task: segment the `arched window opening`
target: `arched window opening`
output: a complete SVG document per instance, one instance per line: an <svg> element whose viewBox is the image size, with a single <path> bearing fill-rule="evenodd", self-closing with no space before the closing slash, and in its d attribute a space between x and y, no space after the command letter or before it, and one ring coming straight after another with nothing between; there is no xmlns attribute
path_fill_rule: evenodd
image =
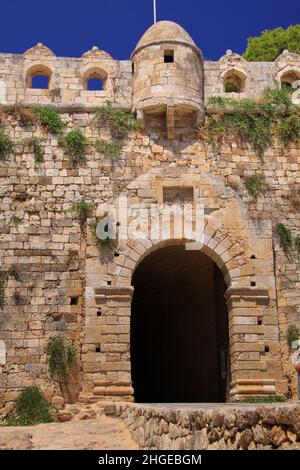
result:
<svg viewBox="0 0 300 470"><path fill-rule="evenodd" d="M47 67L43 65L38 65L31 68L27 71L26 80L26 86L27 88L36 89L49 89L50 87L50 82L52 73L50 69Z"/></svg>
<svg viewBox="0 0 300 470"><path fill-rule="evenodd" d="M92 70L91 69L87 71L84 77L84 88L88 91L101 91L105 90L106 86L107 76L106 72L100 69L96 68Z"/></svg>
<svg viewBox="0 0 300 470"><path fill-rule="evenodd" d="M283 87L294 88L298 88L294 86L295 82L300 81L300 72L293 71L289 71L287 72L281 76L281 86Z"/></svg>
<svg viewBox="0 0 300 470"><path fill-rule="evenodd" d="M104 88L104 81L100 78L96 77L92 77L88 79L87 84L87 90L90 91L102 91Z"/></svg>
<svg viewBox="0 0 300 470"><path fill-rule="evenodd" d="M235 70L230 70L224 77L224 89L225 93L241 93L245 91L246 76L240 72L239 72Z"/></svg>
<svg viewBox="0 0 300 470"><path fill-rule="evenodd" d="M49 77L45 75L39 74L32 77L31 88L34 89L49 89Z"/></svg>

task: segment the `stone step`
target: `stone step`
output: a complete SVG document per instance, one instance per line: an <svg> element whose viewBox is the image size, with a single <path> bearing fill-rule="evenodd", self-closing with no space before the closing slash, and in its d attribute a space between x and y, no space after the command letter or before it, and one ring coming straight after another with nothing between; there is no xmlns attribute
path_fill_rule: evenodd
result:
<svg viewBox="0 0 300 470"><path fill-rule="evenodd" d="M87 403L87 404L91 403L95 403L99 402L99 398L97 396L93 395L83 395L79 397L79 402L82 403Z"/></svg>

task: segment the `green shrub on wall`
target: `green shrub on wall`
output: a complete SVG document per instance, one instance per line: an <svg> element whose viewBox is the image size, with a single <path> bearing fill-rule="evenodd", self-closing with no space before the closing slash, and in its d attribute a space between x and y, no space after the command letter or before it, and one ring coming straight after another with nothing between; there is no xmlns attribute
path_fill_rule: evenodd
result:
<svg viewBox="0 0 300 470"><path fill-rule="evenodd" d="M83 228L88 218L92 216L95 209L95 204L86 202L87 201L81 200L79 201L74 202L70 210L76 219L80 222L81 228Z"/></svg>
<svg viewBox="0 0 300 470"><path fill-rule="evenodd" d="M110 126L112 141L98 140L95 145L97 151L103 155L107 159L113 161L117 159L121 154L125 139L131 132L136 130L141 127L141 122L131 113L115 107L108 101L104 106L97 110L94 116L94 121L97 120L102 119Z"/></svg>
<svg viewBox="0 0 300 470"><path fill-rule="evenodd" d="M50 132L54 134L58 134L62 132L65 126L63 122L59 113L55 110L49 107L41 106L36 106L33 110L37 115L41 124L47 128Z"/></svg>
<svg viewBox="0 0 300 470"><path fill-rule="evenodd" d="M63 147L69 156L70 162L73 166L74 165L84 160L85 147L88 143L87 139L80 129L76 129L71 131L66 134L59 140L59 144Z"/></svg>
<svg viewBox="0 0 300 470"><path fill-rule="evenodd" d="M54 411L50 403L46 400L41 391L38 387L34 386L23 389L22 391L15 401L13 410L11 411L6 419L6 424L10 426L28 426L43 423L49 423L54 421L53 413Z"/></svg>
<svg viewBox="0 0 300 470"><path fill-rule="evenodd" d="M96 150L100 153L108 160L113 161L119 158L121 154L123 146L122 142L118 140L114 139L112 141L108 142L104 140L101 139L96 141L95 146Z"/></svg>
<svg viewBox="0 0 300 470"><path fill-rule="evenodd" d="M115 107L114 108L111 102L106 102L106 104L96 111L95 115L95 119L104 118L109 124L114 138L122 140L131 132L141 127L141 122L131 113Z"/></svg>
<svg viewBox="0 0 300 470"><path fill-rule="evenodd" d="M54 380L59 382L66 383L71 372L71 370L75 362L76 354L76 350L72 344L66 344L64 338L60 336L56 336L49 339L46 351L50 377Z"/></svg>
<svg viewBox="0 0 300 470"><path fill-rule="evenodd" d="M294 247L299 253L300 249L300 236L293 237L291 229L287 228L283 223L278 223L276 226L277 235L279 236L281 246L287 254L290 254L290 252Z"/></svg>
<svg viewBox="0 0 300 470"><path fill-rule="evenodd" d="M109 217L107 211L106 213L101 216L103 217L97 217L95 222L93 226L94 238L95 236L96 243L98 247L104 247L106 246L111 248L115 240L115 238L110 238L109 229ZM103 238L99 238L97 234L97 229L98 225L101 221L104 224L103 229Z"/></svg>
<svg viewBox="0 0 300 470"><path fill-rule="evenodd" d="M250 144L255 153L261 158L263 158L266 150L273 144L273 133L284 148L290 143L300 141L300 110L298 106L293 105L291 98L291 92L288 88L284 87L282 89L266 90L263 98L259 102L252 99L243 99L237 100L232 98L210 97L208 104L213 110L213 114L208 117L207 121L200 130L200 134L205 138L212 147L214 152L219 151L222 143L226 137L230 141L235 137L239 138L242 142Z"/></svg>
<svg viewBox="0 0 300 470"><path fill-rule="evenodd" d="M281 223L278 223L276 227L277 233L279 237L280 241L280 243L285 252L289 252L293 245L293 239L292 235L291 230Z"/></svg>
<svg viewBox="0 0 300 470"><path fill-rule="evenodd" d="M33 151L35 163L38 164L42 162L43 160L43 151L41 145L40 139L38 137L34 136L31 137L26 139L24 139L24 144L29 146Z"/></svg>
<svg viewBox="0 0 300 470"><path fill-rule="evenodd" d="M246 187L249 194L252 198L252 199L256 200L258 196L264 193L268 188L267 184L266 184L264 175L261 173L257 173L257 174L247 177L246 182Z"/></svg>
<svg viewBox="0 0 300 470"><path fill-rule="evenodd" d="M12 140L9 136L7 136L0 128L0 161L4 161L8 159L14 152L15 148L15 146Z"/></svg>
<svg viewBox="0 0 300 470"><path fill-rule="evenodd" d="M230 82L226 82L225 85L225 92L228 93L235 93L239 91L238 86L235 84Z"/></svg>
<svg viewBox="0 0 300 470"><path fill-rule="evenodd" d="M22 219L19 217L15 215L13 215L10 220L10 223L15 226L17 226L21 224L22 223Z"/></svg>

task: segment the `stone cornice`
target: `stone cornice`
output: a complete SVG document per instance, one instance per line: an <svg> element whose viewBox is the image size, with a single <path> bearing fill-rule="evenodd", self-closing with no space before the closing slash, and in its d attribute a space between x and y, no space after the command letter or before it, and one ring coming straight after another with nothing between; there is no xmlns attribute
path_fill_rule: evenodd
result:
<svg viewBox="0 0 300 470"><path fill-rule="evenodd" d="M133 293L134 289L133 287L119 286L104 286L95 289L95 296L96 302L97 304L97 300L109 299L118 300L116 299L132 298Z"/></svg>
<svg viewBox="0 0 300 470"><path fill-rule="evenodd" d="M267 288L256 287L246 286L232 286L234 287L229 287L225 295L225 299L228 300L236 300L241 299L248 300L246 299L253 300L262 300L266 301L267 299L269 302L269 292Z"/></svg>

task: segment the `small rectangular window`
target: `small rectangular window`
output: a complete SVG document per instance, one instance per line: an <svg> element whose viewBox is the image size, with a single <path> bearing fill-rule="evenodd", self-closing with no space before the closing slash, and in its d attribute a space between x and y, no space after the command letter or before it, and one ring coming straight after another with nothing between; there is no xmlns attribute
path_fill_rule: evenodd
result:
<svg viewBox="0 0 300 470"><path fill-rule="evenodd" d="M167 63L173 63L174 61L174 51L172 50L168 50L164 52L164 62Z"/></svg>

